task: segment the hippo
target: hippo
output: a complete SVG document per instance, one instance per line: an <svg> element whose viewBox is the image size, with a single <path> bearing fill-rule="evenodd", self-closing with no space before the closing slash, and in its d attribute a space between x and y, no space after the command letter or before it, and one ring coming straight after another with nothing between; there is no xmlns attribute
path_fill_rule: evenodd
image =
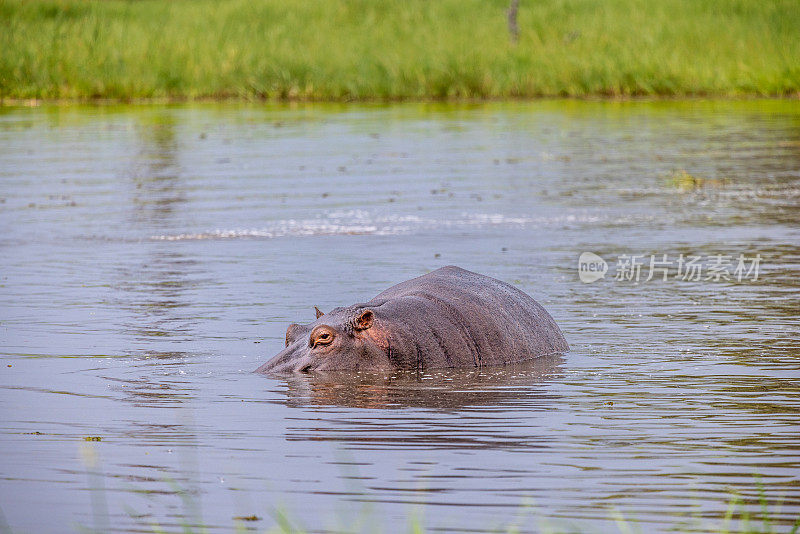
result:
<svg viewBox="0 0 800 534"><path fill-rule="evenodd" d="M316 321L305 325L292 324L287 328L284 349L257 369L258 373L282 374L316 371L362 371L419 370L441 368L475 368L519 362L540 356L566 352L570 349L561 331L547 311L526 293L502 281L454 266L446 266L419 277L392 286L368 302L336 308L326 314L316 308Z"/></svg>

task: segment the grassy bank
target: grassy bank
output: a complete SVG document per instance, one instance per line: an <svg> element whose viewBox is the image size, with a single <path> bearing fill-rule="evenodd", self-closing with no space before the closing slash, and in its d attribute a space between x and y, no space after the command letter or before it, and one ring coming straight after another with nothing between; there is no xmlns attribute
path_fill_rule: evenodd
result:
<svg viewBox="0 0 800 534"><path fill-rule="evenodd" d="M262 98L327 100L461 98L524 98L544 96L628 96L633 95L798 96L800 89L800 2L793 0L521 0L518 17L519 40L513 44L506 22L506 0L0 0L0 97L5 99Z"/></svg>

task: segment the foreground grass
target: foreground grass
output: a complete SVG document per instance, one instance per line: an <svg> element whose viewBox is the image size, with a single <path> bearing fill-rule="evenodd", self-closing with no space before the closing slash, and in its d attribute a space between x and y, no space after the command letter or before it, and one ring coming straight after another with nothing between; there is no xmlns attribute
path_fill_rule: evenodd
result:
<svg viewBox="0 0 800 534"><path fill-rule="evenodd" d="M0 99L268 98L325 100L463 98L523 98L545 96L717 95L798 96L800 88L800 1L789 0L520 0L518 43L510 41L506 20L507 0L0 0Z"/></svg>

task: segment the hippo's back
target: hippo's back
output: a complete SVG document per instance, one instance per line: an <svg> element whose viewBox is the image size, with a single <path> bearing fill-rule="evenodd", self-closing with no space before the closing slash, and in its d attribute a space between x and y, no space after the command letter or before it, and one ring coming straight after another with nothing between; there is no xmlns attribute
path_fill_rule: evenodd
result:
<svg viewBox="0 0 800 534"><path fill-rule="evenodd" d="M527 294L501 281L453 266L447 266L417 278L403 282L384 291L367 304L375 309L377 317L386 327L390 334L390 357L399 367L456 367L504 364L568 350L568 345L561 331L546 310Z"/></svg>

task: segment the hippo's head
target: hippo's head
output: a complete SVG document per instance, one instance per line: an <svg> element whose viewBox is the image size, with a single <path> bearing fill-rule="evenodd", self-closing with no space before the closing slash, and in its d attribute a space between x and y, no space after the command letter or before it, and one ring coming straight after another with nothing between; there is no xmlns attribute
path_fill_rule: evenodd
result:
<svg viewBox="0 0 800 534"><path fill-rule="evenodd" d="M337 308L325 315L317 309L317 320L306 325L292 324L286 329L286 348L256 370L262 373L284 373L335 370L371 370L388 369L392 367L387 355L386 336L378 321L374 310L364 305L356 305L345 308Z"/></svg>

